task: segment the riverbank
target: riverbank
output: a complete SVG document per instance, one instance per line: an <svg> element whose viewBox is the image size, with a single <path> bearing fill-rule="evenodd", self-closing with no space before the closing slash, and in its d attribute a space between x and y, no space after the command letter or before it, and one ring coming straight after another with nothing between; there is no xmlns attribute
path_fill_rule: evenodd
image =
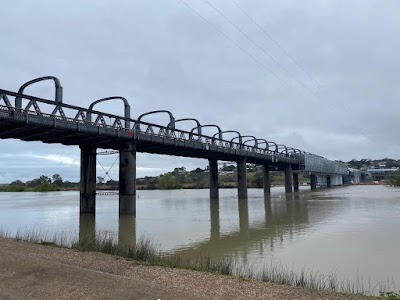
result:
<svg viewBox="0 0 400 300"><path fill-rule="evenodd" d="M193 299L323 299L331 300L358 299L378 299L380 298L357 295L351 295L299 288L282 285L243 279L237 277L220 275L204 272L153 266L148 265L116 256L92 252L82 252L69 249L44 246L6 238L0 238L0 297L2 299L52 298L63 299Z"/></svg>

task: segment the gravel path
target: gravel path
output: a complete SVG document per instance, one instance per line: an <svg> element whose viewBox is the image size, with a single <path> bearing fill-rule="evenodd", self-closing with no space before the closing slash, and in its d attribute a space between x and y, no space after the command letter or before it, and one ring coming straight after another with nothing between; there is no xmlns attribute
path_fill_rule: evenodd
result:
<svg viewBox="0 0 400 300"><path fill-rule="evenodd" d="M0 299L162 299L247 299L325 299L329 300L360 299L376 299L376 298L324 292L241 279L235 277L219 275L203 272L148 266L114 256L90 252L81 252L73 250L43 246L10 239L0 238Z"/></svg>

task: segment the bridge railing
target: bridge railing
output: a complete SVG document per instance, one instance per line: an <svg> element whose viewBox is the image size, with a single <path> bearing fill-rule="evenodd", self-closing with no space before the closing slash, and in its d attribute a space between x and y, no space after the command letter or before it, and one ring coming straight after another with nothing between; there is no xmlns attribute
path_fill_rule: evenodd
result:
<svg viewBox="0 0 400 300"><path fill-rule="evenodd" d="M130 119L115 115L94 110L90 110L91 116L90 122L87 117L88 109L64 103L58 103L54 101L28 95L20 94L5 90L0 89L0 105L1 109L16 113L22 113L30 115L34 115L44 117L50 117L62 120L90 124L97 126L119 129L131 130L123 125L125 121L133 121ZM16 107L11 100L11 97L20 98L21 104L21 108L16 108Z"/></svg>
<svg viewBox="0 0 400 300"><path fill-rule="evenodd" d="M274 150L270 150L267 143L265 148L259 146L247 145L240 143L209 136L166 126L140 121L94 110L90 110L91 117L88 119L88 109L72 105L14 92L0 89L0 110L5 111L16 119L21 118L28 118L32 116L39 116L45 119L50 118L71 123L88 124L90 125L118 130L132 132L134 137L145 136L159 137L176 141L187 141L194 142L205 145L205 149L211 149L214 147L232 149L245 152L262 154L278 158L281 157L297 160L302 158L301 154L294 152L288 152L286 147L283 151ZM15 106L18 98L19 109ZM128 129L125 124L132 124Z"/></svg>
<svg viewBox="0 0 400 300"><path fill-rule="evenodd" d="M170 127L141 121L134 124L134 134L139 135L152 137L156 136L162 138L166 138L183 141L197 142L204 145L210 149L214 146L255 153L264 154L277 157L283 157L295 159L300 159L302 156L297 153L291 152L279 152L270 150L267 148L257 147L250 145L244 145L237 142L221 139L202 134L200 135L196 133L174 128L173 130Z"/></svg>

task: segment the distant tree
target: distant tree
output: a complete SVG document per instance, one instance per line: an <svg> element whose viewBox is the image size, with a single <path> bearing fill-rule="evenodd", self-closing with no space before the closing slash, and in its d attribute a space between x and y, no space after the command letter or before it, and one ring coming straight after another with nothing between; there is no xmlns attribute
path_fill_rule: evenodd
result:
<svg viewBox="0 0 400 300"><path fill-rule="evenodd" d="M225 163L224 162L222 169L221 167L221 171L233 171L235 170L235 166L233 165L228 165Z"/></svg>
<svg viewBox="0 0 400 300"><path fill-rule="evenodd" d="M105 185L115 187L119 185L119 182L111 179L109 180L105 183Z"/></svg>
<svg viewBox="0 0 400 300"><path fill-rule="evenodd" d="M263 186L263 174L260 172L256 172L254 176L254 183L255 187L260 188L264 187Z"/></svg>
<svg viewBox="0 0 400 300"><path fill-rule="evenodd" d="M40 178L37 178L30 181L27 181L26 184L27 187L35 187L39 185L40 183L41 185L41 181Z"/></svg>
<svg viewBox="0 0 400 300"><path fill-rule="evenodd" d="M390 176L389 179L389 183L392 185L396 186L400 186L400 172L396 172Z"/></svg>
<svg viewBox="0 0 400 300"><path fill-rule="evenodd" d="M69 181L65 181L64 183L63 181L63 188L72 188L80 185L78 184L80 183L74 183Z"/></svg>
<svg viewBox="0 0 400 300"><path fill-rule="evenodd" d="M40 192L44 192L55 191L58 189L57 186L52 185L51 183L47 181L44 181L38 185L34 188L34 191Z"/></svg>
<svg viewBox="0 0 400 300"><path fill-rule="evenodd" d="M16 186L25 186L25 185L22 181L18 180L16 180L10 183L12 184L9 185Z"/></svg>
<svg viewBox="0 0 400 300"><path fill-rule="evenodd" d="M54 184L58 186L61 186L63 183L63 179L59 174L55 174L52 176L53 182Z"/></svg>
<svg viewBox="0 0 400 300"><path fill-rule="evenodd" d="M205 172L200 168L197 168L191 172L195 173L200 173Z"/></svg>
<svg viewBox="0 0 400 300"><path fill-rule="evenodd" d="M48 177L44 175L41 175L39 179L41 183L48 182L46 183L51 183L51 179Z"/></svg>
<svg viewBox="0 0 400 300"><path fill-rule="evenodd" d="M175 178L172 174L167 173L167 174L160 176L159 183L158 185L159 189L174 189L178 188L178 185Z"/></svg>

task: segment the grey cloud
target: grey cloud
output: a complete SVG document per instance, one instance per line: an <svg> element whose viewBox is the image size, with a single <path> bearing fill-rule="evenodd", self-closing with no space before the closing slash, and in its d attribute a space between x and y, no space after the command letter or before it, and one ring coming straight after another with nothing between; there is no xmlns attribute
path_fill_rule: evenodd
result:
<svg viewBox="0 0 400 300"><path fill-rule="evenodd" d="M397 1L320 1L238 1L240 5L247 11L322 85L322 90L272 42L229 0L213 1L215 5L253 40L267 51L295 76L296 81L278 65L253 45L204 2L184 0L258 60L283 79L284 83L252 60L179 1L79 1L58 2L42 0L33 2L20 0L2 3L3 16L0 22L2 44L0 48L1 88L15 90L24 82L35 77L51 74L61 78L64 88L65 102L87 107L94 99L112 95L125 96L131 101L133 117L150 110L165 109L173 111L176 117L196 117L203 123L216 123L225 129L234 129L332 158L345 160L364 157L378 158L385 156L398 158L399 148L397 134L400 89L397 80L400 61L397 56L400 49L400 21L397 16L400 6ZM0 150L2 169L0 183L19 178L32 178L42 174L59 173L69 180L78 180L79 168L53 161L43 161L39 156L57 155L79 160L79 148L2 140ZM207 161L141 154L138 158L138 176L155 175L182 165L189 167L205 166ZM52 99L54 93L48 82L29 88L29 93ZM117 114L122 113L122 105L107 103L97 108ZM167 123L167 116L152 116L149 121ZM27 164L13 162L6 157L12 153ZM192 123L182 124L183 129L191 129ZM104 164L112 164L112 157L107 157Z"/></svg>

